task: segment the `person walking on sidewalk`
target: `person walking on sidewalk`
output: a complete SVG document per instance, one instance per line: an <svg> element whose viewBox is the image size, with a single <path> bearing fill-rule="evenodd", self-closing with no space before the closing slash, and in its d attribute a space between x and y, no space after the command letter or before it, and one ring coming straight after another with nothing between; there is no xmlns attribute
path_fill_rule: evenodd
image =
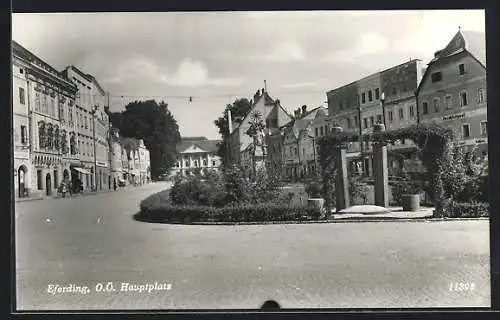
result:
<svg viewBox="0 0 500 320"><path fill-rule="evenodd" d="M116 179L115 177L113 184L114 191L118 190L117 189L117 184Z"/></svg>

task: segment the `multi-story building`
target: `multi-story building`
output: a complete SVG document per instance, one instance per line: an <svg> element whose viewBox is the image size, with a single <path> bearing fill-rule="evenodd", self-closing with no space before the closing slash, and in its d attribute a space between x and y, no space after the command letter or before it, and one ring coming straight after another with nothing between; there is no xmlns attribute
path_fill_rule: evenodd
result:
<svg viewBox="0 0 500 320"><path fill-rule="evenodd" d="M104 108L106 105L106 94L94 77L83 72L74 66L68 66L62 73L77 85L78 91L76 102L76 108L75 112L76 116L78 153L81 161L81 167L74 166L73 175L82 180L84 188L88 190L92 189L99 190L110 188L109 177L109 169L108 150L109 120Z"/></svg>
<svg viewBox="0 0 500 320"><path fill-rule="evenodd" d="M72 107L74 103L77 90L76 86L63 75L48 64L13 40L13 54L18 65L22 63L22 71L17 69L15 74L19 77L24 74L26 80L25 87L28 118L28 135L30 158L33 168L30 173L28 166L24 175L26 179L26 173L30 176L27 180L30 185L31 194L52 195L63 178L69 178L70 167L73 161L77 163L75 133L71 124ZM15 85L24 84L24 81L17 81ZM20 122L26 123L26 118Z"/></svg>
<svg viewBox="0 0 500 320"><path fill-rule="evenodd" d="M290 116L281 105L279 100L271 98L266 90L262 89L263 90L258 90L251 101L252 105L251 108L240 124L234 127L228 138L230 161L235 164L241 165L249 168L251 159L249 147L253 142L251 137L247 133L251 122L255 115L258 114L264 123L266 127L265 135L275 131L285 124L290 121ZM247 160L243 161L242 157ZM263 140L266 141L265 136Z"/></svg>
<svg viewBox="0 0 500 320"><path fill-rule="evenodd" d="M418 123L416 104L416 89L423 73L423 68L420 60L411 60L407 62L373 74L342 87L327 92L328 109L332 124L340 125L344 130L363 134L372 132L374 124L385 122L387 130L395 129ZM366 142L362 145L358 143L350 143L347 154L351 161L351 168L356 171L364 168L365 175L372 175L373 161L371 143ZM403 141L393 146L389 146L389 156L392 170L401 170L403 157L401 153L415 148L411 141Z"/></svg>
<svg viewBox="0 0 500 320"><path fill-rule="evenodd" d="M138 150L138 154L140 166L139 165L139 170L140 184L145 184L150 182L151 181L150 160L150 155L149 150L145 147L143 139L139 141Z"/></svg>
<svg viewBox="0 0 500 320"><path fill-rule="evenodd" d="M177 162L174 168L172 168L172 174L175 175L180 174L186 176L198 173L203 175L212 170L218 171L222 162L217 153L218 144L222 141L218 140L209 140L205 137L184 137L176 147L178 154Z"/></svg>
<svg viewBox="0 0 500 320"><path fill-rule="evenodd" d="M295 111L295 118L286 125L282 127L283 135L283 152L282 152L284 168L284 174L286 178L299 179L309 176L314 173L317 167L317 162L318 156L317 151L318 149L315 142L317 137L314 134L314 127L318 128L318 125L326 114L324 107L318 107L308 111L305 105L300 109ZM328 127L322 126L321 128L322 135L327 133L323 131L328 129Z"/></svg>
<svg viewBox="0 0 500 320"><path fill-rule="evenodd" d="M12 65L12 71L13 79L12 86L13 94L13 125L12 130L13 134L14 156L14 188L16 197L28 197L31 185L32 166L30 160L30 149L31 141L29 135L29 121L28 98L26 70L30 67L29 61L25 61L20 55L19 48L15 44Z"/></svg>
<svg viewBox="0 0 500 320"><path fill-rule="evenodd" d="M486 54L484 33L468 32L459 30L444 49L437 51L434 58L429 64L418 89L418 97L419 115L421 123L437 123L453 130L457 144L471 146L477 146L477 150L483 155L487 155L488 138L487 133L487 106L486 83Z"/></svg>
<svg viewBox="0 0 500 320"><path fill-rule="evenodd" d="M112 126L110 130L109 147L110 170L111 182L112 186L117 185L117 186L125 181L123 175L122 155L123 155L122 147L120 137L119 130Z"/></svg>

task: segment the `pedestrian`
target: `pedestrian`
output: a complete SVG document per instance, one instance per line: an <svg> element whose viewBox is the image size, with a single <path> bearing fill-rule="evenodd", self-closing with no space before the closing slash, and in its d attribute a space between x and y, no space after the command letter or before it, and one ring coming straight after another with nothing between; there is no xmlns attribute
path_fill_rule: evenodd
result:
<svg viewBox="0 0 500 320"><path fill-rule="evenodd" d="M114 180L113 187L115 191L117 190L117 186L116 177Z"/></svg>

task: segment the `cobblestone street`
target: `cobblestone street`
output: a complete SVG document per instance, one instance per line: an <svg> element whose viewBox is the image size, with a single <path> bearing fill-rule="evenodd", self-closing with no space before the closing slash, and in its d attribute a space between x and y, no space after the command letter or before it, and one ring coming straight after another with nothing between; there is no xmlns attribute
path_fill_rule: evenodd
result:
<svg viewBox="0 0 500 320"><path fill-rule="evenodd" d="M490 305L489 221L312 224L308 225L192 226L152 224L135 221L132 216L138 211L139 202L148 195L168 187L168 183L154 183L145 186L91 196L16 203L17 310L49 310L213 308L257 308L265 299L276 299L285 308L327 307L332 308L423 307L485 307ZM120 292L122 282L133 284L154 283L169 284L168 290L155 290L151 292ZM70 293L52 294L48 292L49 285L67 285L89 286L89 294ZM450 284L461 283L474 283L474 290L465 292L450 292ZM105 286L112 281L115 291L98 293L95 286L101 283Z"/></svg>

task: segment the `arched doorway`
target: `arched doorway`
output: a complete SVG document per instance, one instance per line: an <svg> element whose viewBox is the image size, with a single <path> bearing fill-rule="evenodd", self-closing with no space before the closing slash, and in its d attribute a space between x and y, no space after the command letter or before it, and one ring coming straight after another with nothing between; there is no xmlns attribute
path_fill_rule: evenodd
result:
<svg viewBox="0 0 500 320"><path fill-rule="evenodd" d="M26 185L25 178L27 174L27 170L25 166L20 166L18 170L18 183L19 197L25 197L27 192L26 191Z"/></svg>
<svg viewBox="0 0 500 320"><path fill-rule="evenodd" d="M46 178L46 195L49 196L52 194L52 190L51 177L50 173L47 173Z"/></svg>

